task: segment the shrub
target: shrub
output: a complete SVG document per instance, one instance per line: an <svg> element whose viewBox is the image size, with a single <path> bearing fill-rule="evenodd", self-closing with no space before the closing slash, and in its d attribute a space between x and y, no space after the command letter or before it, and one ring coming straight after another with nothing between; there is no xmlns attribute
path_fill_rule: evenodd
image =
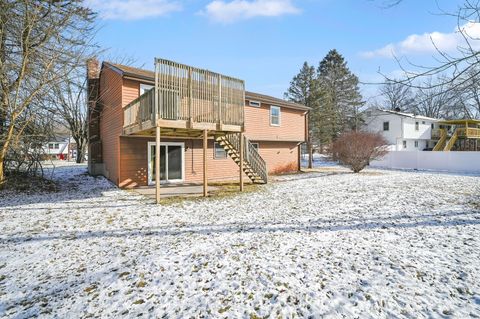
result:
<svg viewBox="0 0 480 319"><path fill-rule="evenodd" d="M340 164L350 168L353 172L357 173L364 169L372 160L380 159L388 153L386 144L387 142L380 133L360 132L345 132L333 142L330 152L332 159L338 161Z"/></svg>
<svg viewBox="0 0 480 319"><path fill-rule="evenodd" d="M270 170L270 174L274 175L278 175L288 173L295 171L299 170L298 169L297 163L293 162L290 163L278 166L271 171Z"/></svg>

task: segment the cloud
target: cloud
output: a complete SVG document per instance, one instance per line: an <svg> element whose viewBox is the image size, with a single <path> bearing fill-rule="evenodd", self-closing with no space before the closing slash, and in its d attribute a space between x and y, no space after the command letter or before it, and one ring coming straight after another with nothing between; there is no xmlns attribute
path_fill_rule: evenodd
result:
<svg viewBox="0 0 480 319"><path fill-rule="evenodd" d="M245 0L235 0L228 2L221 0L214 0L207 5L201 14L207 16L214 21L224 23L232 23L240 20L244 20L256 17L269 17L280 16L290 14L296 14L301 13L299 9L293 5L292 0L253 0L249 1Z"/></svg>
<svg viewBox="0 0 480 319"><path fill-rule="evenodd" d="M181 5L177 1L163 0L86 0L85 2L87 6L98 12L102 19L136 20L166 15L171 12L178 11L182 9Z"/></svg>
<svg viewBox="0 0 480 319"><path fill-rule="evenodd" d="M365 58L377 58L375 57L391 58L398 56L409 54L429 54L437 52L437 49L443 52L451 53L460 47L467 44L463 35L464 35L468 38L469 42L477 48L480 48L480 23L469 22L460 27L456 27L453 32L449 33L436 32L426 33L420 35L416 34L410 35L402 41L397 43L391 43L379 49L372 51L362 52L361 55Z"/></svg>

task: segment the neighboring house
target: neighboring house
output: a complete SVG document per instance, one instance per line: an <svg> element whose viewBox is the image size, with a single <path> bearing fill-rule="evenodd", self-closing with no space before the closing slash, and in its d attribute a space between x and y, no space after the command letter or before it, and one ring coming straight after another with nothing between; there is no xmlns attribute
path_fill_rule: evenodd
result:
<svg viewBox="0 0 480 319"><path fill-rule="evenodd" d="M43 146L43 150L47 157L56 159L60 159L62 160L67 159L69 150L69 137L55 137L57 138L53 138L47 143Z"/></svg>
<svg viewBox="0 0 480 319"><path fill-rule="evenodd" d="M300 145L305 142L308 107L265 95L244 91L244 82L234 78L161 59L156 59L156 72L105 62L99 67L98 61L92 59L88 61L87 70L89 86L89 173L103 175L120 187L133 187L153 185L156 179L156 145L160 145L160 183L196 183L204 181L204 176L210 181L238 180L241 174L239 168L242 160L243 178L262 183L267 182L268 174L299 170L300 164ZM161 143L156 143L157 132Z"/></svg>
<svg viewBox="0 0 480 319"><path fill-rule="evenodd" d="M432 139L432 131L439 128L437 119L427 117L418 115L390 110L374 109L365 111L365 129L368 131L381 133L387 141L389 145L389 150L394 151L414 151L430 150L436 145L436 139Z"/></svg>

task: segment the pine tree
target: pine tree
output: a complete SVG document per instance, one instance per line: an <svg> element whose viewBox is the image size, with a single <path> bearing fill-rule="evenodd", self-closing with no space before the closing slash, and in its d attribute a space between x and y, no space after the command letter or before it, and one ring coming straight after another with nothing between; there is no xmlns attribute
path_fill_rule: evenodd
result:
<svg viewBox="0 0 480 319"><path fill-rule="evenodd" d="M316 133L317 128L315 125L315 112L318 111L318 95L319 91L317 85L318 83L316 77L315 68L306 62L305 61L302 67L298 74L294 77L290 83L290 86L288 90L284 95L286 99L312 108L312 109L309 113L309 136L307 142L307 147L309 154L309 168L312 168L312 138Z"/></svg>
<svg viewBox="0 0 480 319"><path fill-rule="evenodd" d="M358 84L359 82L357 76L350 71L344 58L333 48L320 63L317 72L317 78L319 91L319 108L315 115L315 126L319 128L315 137L321 144L325 145L329 144L344 131L357 130L361 124L361 119L359 109L363 104L362 98Z"/></svg>

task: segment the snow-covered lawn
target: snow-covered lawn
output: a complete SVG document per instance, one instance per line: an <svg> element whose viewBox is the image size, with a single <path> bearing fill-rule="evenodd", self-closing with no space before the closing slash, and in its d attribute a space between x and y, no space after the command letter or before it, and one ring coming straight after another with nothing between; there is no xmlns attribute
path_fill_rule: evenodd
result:
<svg viewBox="0 0 480 319"><path fill-rule="evenodd" d="M14 194L0 196L0 317L19 318L34 316L65 318L86 317L204 317L283 318L298 317L365 318L440 318L444 317L463 318L480 316L480 177L424 173L368 170L363 174L330 171L285 177L261 188L259 192L239 195L234 197L201 199L160 207L134 193L116 189L104 179L84 176L85 166L59 167L54 173L62 182L63 192L29 196Z"/></svg>

